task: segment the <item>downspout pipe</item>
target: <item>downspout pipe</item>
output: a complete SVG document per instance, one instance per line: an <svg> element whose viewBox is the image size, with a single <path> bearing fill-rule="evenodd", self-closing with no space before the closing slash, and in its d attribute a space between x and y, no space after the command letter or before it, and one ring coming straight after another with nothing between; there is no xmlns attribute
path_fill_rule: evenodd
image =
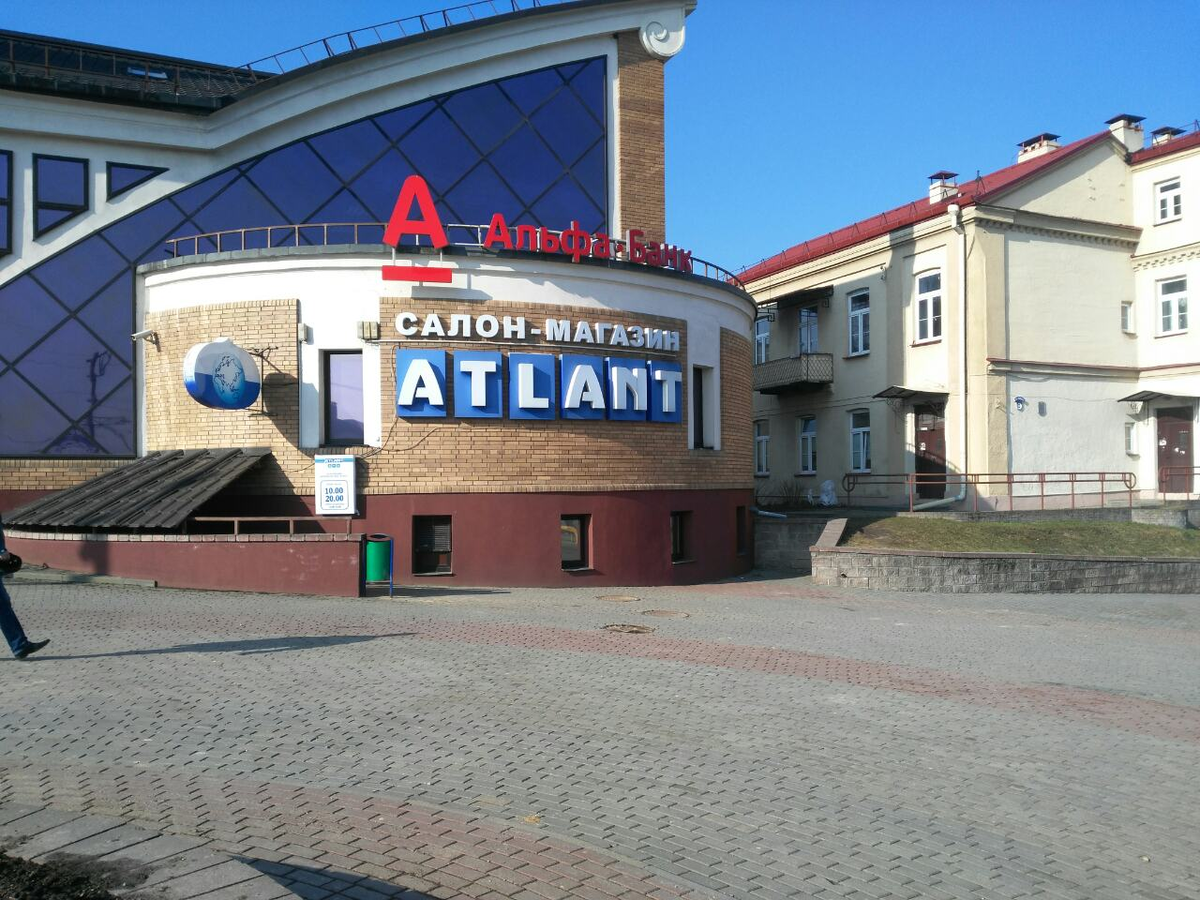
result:
<svg viewBox="0 0 1200 900"><path fill-rule="evenodd" d="M966 313L967 273L966 269L967 239L962 217L962 208L957 204L950 204L947 208L951 226L958 236L958 313L959 335L959 427L963 480L958 493L953 497L921 503L912 507L913 511L936 508L962 502L966 498L968 489L966 474L969 470L967 463L967 353L967 320Z"/></svg>

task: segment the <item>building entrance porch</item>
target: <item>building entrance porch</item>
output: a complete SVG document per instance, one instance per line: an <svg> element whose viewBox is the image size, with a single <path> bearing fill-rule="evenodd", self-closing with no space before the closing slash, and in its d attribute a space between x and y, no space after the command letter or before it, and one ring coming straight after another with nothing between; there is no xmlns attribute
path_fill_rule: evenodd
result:
<svg viewBox="0 0 1200 900"><path fill-rule="evenodd" d="M1195 411L1192 405L1158 409L1156 413L1157 429L1156 441L1159 478L1159 490L1164 493L1192 493L1195 479L1193 444Z"/></svg>

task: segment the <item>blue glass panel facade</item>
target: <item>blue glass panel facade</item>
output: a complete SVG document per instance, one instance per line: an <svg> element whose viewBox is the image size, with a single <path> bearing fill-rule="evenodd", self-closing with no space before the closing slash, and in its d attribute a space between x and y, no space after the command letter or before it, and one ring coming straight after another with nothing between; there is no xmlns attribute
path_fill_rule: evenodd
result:
<svg viewBox="0 0 1200 900"><path fill-rule="evenodd" d="M108 184L107 199L111 200L168 170L164 168L108 162L107 167L107 178Z"/></svg>
<svg viewBox="0 0 1200 900"><path fill-rule="evenodd" d="M39 237L69 220L85 212L89 207L89 162L85 159L33 154L34 236Z"/></svg>
<svg viewBox="0 0 1200 900"><path fill-rule="evenodd" d="M12 155L11 151L0 150L0 257L8 254L12 248L12 192L13 188L12 177Z"/></svg>
<svg viewBox="0 0 1200 900"><path fill-rule="evenodd" d="M608 218L606 63L598 58L509 77L385 112L284 145L196 182L102 229L0 286L0 318L15 325L0 332L0 456L126 456L134 453L136 406L130 340L136 265L168 256L164 240L208 232L267 226L387 220L403 179L416 172L428 181L443 221L486 224L497 211L510 221L564 229L576 218L586 230L603 230ZM35 227L54 227L77 214L72 201L88 206L86 164L80 181L76 161L38 157L45 204L35 211ZM273 247L321 242L320 229L279 229L270 236ZM216 251L210 237L180 247L183 253ZM379 243L383 228L359 229L361 243ZM248 234L244 248L266 247L266 233ZM117 172L118 186L139 173ZM5 155L0 153L0 193L3 189ZM243 249L237 237L222 250Z"/></svg>

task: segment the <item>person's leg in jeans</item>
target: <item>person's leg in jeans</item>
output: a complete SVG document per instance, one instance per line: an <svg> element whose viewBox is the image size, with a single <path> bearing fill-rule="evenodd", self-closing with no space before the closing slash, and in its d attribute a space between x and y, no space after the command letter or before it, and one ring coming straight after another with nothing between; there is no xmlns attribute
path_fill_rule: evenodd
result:
<svg viewBox="0 0 1200 900"><path fill-rule="evenodd" d="M0 579L0 630L14 655L18 654L29 642L11 604L11 599Z"/></svg>

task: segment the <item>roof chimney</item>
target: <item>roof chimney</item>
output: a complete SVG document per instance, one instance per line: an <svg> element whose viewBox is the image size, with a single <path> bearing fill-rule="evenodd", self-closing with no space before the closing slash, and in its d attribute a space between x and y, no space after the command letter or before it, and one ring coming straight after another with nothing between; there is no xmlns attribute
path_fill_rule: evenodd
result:
<svg viewBox="0 0 1200 900"><path fill-rule="evenodd" d="M941 170L930 175L929 200L932 205L956 195L959 191L956 181L957 173Z"/></svg>
<svg viewBox="0 0 1200 900"><path fill-rule="evenodd" d="M1151 131L1151 146L1158 146L1171 140L1175 137L1185 132L1181 129L1169 126L1165 126Z"/></svg>
<svg viewBox="0 0 1200 900"><path fill-rule="evenodd" d="M1107 120L1110 132L1125 146L1128 152L1136 152L1144 147L1144 133L1141 124L1145 117L1122 113Z"/></svg>
<svg viewBox="0 0 1200 900"><path fill-rule="evenodd" d="M1059 135L1048 133L1042 133L1019 143L1018 163L1045 155L1059 148L1057 141Z"/></svg>

